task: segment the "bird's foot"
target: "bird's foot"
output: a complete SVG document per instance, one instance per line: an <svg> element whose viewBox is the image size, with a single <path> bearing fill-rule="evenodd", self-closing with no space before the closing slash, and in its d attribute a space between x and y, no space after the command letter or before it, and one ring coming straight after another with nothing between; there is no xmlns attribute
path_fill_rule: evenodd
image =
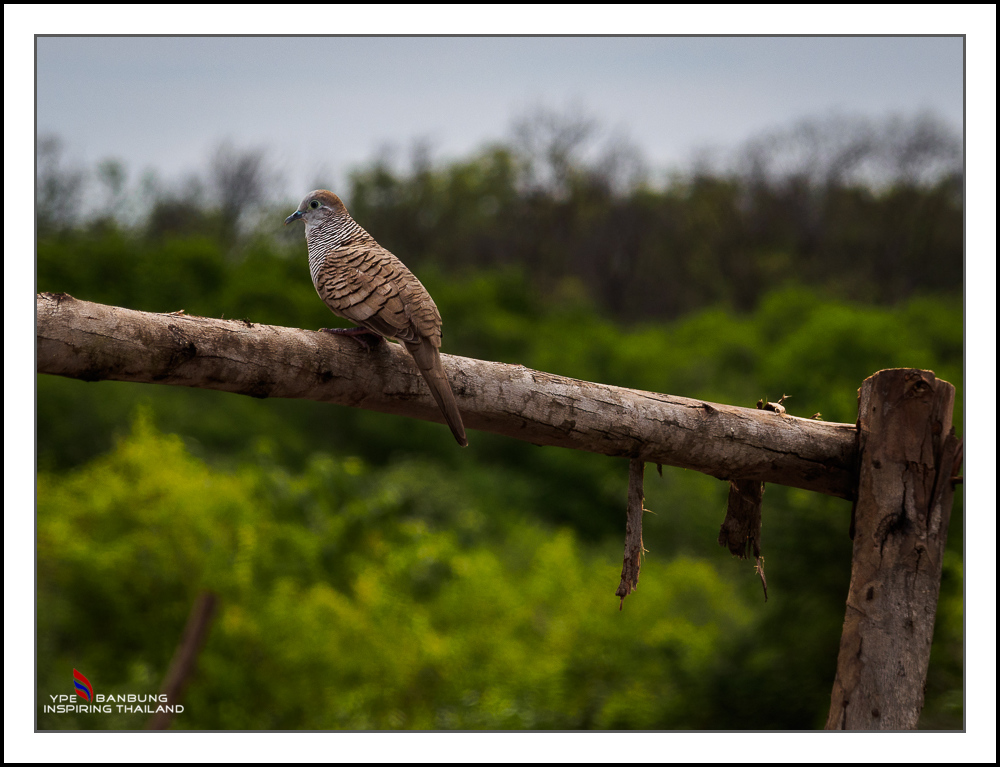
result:
<svg viewBox="0 0 1000 767"><path fill-rule="evenodd" d="M378 347L385 339L380 335L360 327L353 328L321 328L320 331L350 337L362 345L365 349L369 351Z"/></svg>

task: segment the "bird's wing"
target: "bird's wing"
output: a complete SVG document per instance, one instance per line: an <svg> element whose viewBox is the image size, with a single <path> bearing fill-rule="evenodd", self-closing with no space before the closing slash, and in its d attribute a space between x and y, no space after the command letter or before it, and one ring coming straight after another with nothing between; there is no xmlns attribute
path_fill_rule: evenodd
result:
<svg viewBox="0 0 1000 767"><path fill-rule="evenodd" d="M426 290L405 266L395 256L381 248L373 249L368 247L362 257L341 258L339 268L327 270L328 277L317 285L321 298L334 313L383 336L409 342L415 342L427 337L436 348L440 346L440 314Z"/></svg>

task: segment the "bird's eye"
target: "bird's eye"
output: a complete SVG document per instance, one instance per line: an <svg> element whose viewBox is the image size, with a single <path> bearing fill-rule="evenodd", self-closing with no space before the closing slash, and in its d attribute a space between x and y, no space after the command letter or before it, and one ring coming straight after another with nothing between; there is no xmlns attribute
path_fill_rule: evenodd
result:
<svg viewBox="0 0 1000 767"><path fill-rule="evenodd" d="M317 200L313 200L309 203L309 207L312 209L318 209L320 206L320 202Z"/></svg>

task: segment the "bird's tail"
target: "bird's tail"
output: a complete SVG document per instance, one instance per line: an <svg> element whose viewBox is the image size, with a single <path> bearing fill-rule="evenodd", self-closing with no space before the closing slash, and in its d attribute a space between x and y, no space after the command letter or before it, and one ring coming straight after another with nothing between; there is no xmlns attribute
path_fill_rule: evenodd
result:
<svg viewBox="0 0 1000 767"><path fill-rule="evenodd" d="M455 397L441 363L438 349L426 338L417 343L403 343L413 357L445 419L459 445L466 447L468 443L460 412Z"/></svg>

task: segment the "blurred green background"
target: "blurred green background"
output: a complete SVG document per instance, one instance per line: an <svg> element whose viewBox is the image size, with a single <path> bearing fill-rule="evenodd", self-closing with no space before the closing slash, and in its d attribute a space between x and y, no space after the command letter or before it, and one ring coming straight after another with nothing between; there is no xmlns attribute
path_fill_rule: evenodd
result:
<svg viewBox="0 0 1000 767"><path fill-rule="evenodd" d="M643 568L638 591L617 608L623 539L628 461L472 433L465 451L438 425L310 402L257 400L217 392L38 376L37 689L39 701L72 691L71 669L81 669L100 694L158 691L193 603L203 589L219 595L219 606L175 729L806 729L822 727L827 715L850 573L849 502L777 486L765 492L763 540L770 599L765 603L751 563L734 559L715 543L729 490L725 482L677 468L646 472ZM851 157L879 172L852 174L836 151L788 173L759 152L734 169L681 173L657 185L625 175L613 162L587 160L565 129L547 122L528 144L495 144L470 157L434 164L418 152L406 169L377 160L358 170L341 194L355 218L420 277L441 309L446 353L516 363L571 377L745 406L789 393L789 413L854 423L860 382L881 368L909 366L931 369L957 387L955 422L960 435L963 413L963 177L953 161L956 137L916 122ZM308 328L338 325L310 285L302 228L280 226L299 201L268 199L268 153L222 146L203 176L177 187L135 178L115 159L84 169L67 166L56 138L39 142L37 288L113 305ZM921 728L963 728L963 492L956 492ZM39 729L141 728L146 715L38 713ZM802 137L790 132L769 150L777 157Z"/></svg>

